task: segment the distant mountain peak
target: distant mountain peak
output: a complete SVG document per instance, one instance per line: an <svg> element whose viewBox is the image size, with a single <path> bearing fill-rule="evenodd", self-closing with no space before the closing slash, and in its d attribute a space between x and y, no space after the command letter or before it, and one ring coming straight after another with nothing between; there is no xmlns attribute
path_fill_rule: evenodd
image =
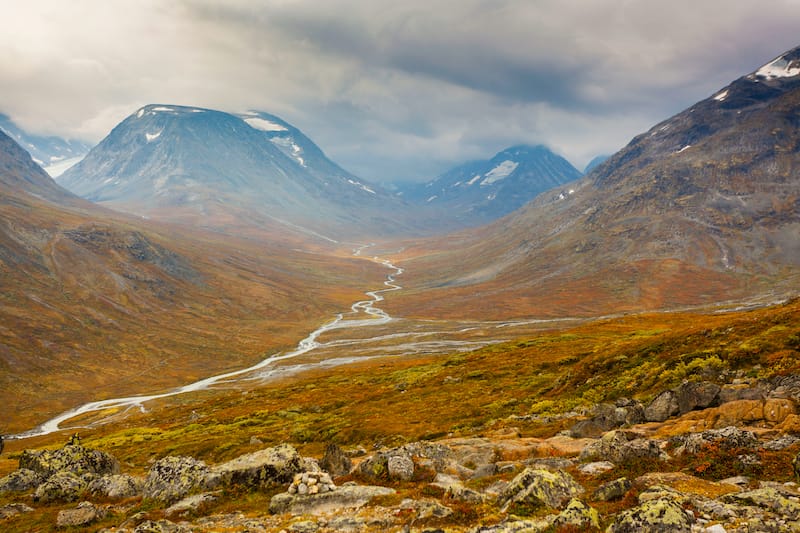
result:
<svg viewBox="0 0 800 533"><path fill-rule="evenodd" d="M794 78L800 75L800 46L779 56L763 66L753 73L748 76L748 78L755 81L759 81L763 80L770 81L783 78Z"/></svg>

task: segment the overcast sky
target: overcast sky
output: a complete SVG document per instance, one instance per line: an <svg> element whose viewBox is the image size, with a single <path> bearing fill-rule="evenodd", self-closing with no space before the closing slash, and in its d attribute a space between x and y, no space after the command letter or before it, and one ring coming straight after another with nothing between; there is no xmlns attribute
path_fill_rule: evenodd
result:
<svg viewBox="0 0 800 533"><path fill-rule="evenodd" d="M147 103L183 104L233 111L256 109L274 113L300 128L338 163L366 179L379 182L428 179L463 160L488 157L515 143L544 143L581 169L595 155L615 152L636 135L800 43L800 0L745 1L727 0L193 0L0 0L0 109L28 131L99 141L120 121Z"/></svg>

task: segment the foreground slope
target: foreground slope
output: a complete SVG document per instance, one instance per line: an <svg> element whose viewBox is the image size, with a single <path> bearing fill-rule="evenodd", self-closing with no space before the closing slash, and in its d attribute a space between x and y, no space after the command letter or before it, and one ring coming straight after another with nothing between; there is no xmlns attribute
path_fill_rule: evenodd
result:
<svg viewBox="0 0 800 533"><path fill-rule="evenodd" d="M0 426L3 432L27 429L57 413L93 399L162 389L258 361L267 353L290 346L333 314L361 297L363 279L383 280L382 268L367 261L340 260L332 256L305 253L269 243L239 240L152 224L99 208L61 189L17 144L0 132L0 306Z"/></svg>
<svg viewBox="0 0 800 533"><path fill-rule="evenodd" d="M412 203L424 205L436 210L441 221L449 225L466 226L477 226L491 222L523 206L542 192L578 179L583 175L565 159L555 154L546 147L521 145L508 148L498 153L489 160L466 163L447 172L428 183L406 188L402 197Z"/></svg>
<svg viewBox="0 0 800 533"><path fill-rule="evenodd" d="M335 239L378 232L394 234L406 227L412 217L397 217L392 214L401 203L378 187L360 180L329 160L314 143L294 127L272 115L256 112L235 115L208 109L168 105L148 105L124 120L77 165L64 173L59 182L68 189L87 199L135 214L236 233L245 228L279 228L290 231L303 228Z"/></svg>
<svg viewBox="0 0 800 533"><path fill-rule="evenodd" d="M514 316L587 314L696 305L762 295L796 293L800 266L800 136L797 113L800 108L800 48L791 51L641 135L573 186L574 195L556 189L494 225L406 251L408 269L429 273L405 299L402 294L389 306L402 312L429 315L469 316L479 310L492 316Z"/></svg>

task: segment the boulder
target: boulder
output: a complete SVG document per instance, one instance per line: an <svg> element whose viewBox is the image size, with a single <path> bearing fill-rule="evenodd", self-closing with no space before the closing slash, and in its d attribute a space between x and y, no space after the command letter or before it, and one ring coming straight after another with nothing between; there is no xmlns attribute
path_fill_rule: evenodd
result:
<svg viewBox="0 0 800 533"><path fill-rule="evenodd" d="M204 506L214 502L219 498L216 493L201 493L199 494L191 495L175 503L165 510L165 515L169 517L176 515L183 515L187 513L197 512L199 510Z"/></svg>
<svg viewBox="0 0 800 533"><path fill-rule="evenodd" d="M352 461L338 445L332 443L327 445L324 455L320 463L320 467L335 477L342 476L349 474L352 468Z"/></svg>
<svg viewBox="0 0 800 533"><path fill-rule="evenodd" d="M396 480L407 481L413 478L415 469L414 462L410 455L401 448L384 452L380 452L362 462L358 467L358 471L364 478L375 480ZM432 470L435 466L431 464Z"/></svg>
<svg viewBox="0 0 800 533"><path fill-rule="evenodd" d="M38 486L34 494L34 501L43 503L56 502L72 502L80 499L87 487L91 479L90 475L79 476L71 472L59 472L49 477L45 482Z"/></svg>
<svg viewBox="0 0 800 533"><path fill-rule="evenodd" d="M645 409L643 414L647 422L662 422L673 416L678 414L680 410L676 394L671 389L658 394Z"/></svg>
<svg viewBox="0 0 800 533"><path fill-rule="evenodd" d="M659 441L642 438L635 434L624 431L610 431L601 438L585 447L580 456L580 460L609 461L616 464L630 460L653 459L665 460L669 458L662 450Z"/></svg>
<svg viewBox="0 0 800 533"><path fill-rule="evenodd" d="M598 487L593 494L592 499L596 501L610 501L622 498L632 486L631 481L624 477L602 484Z"/></svg>
<svg viewBox="0 0 800 533"><path fill-rule="evenodd" d="M470 533L538 533L548 531L552 531L552 525L549 519L541 519L510 520L499 524L488 526L480 526L470 531Z"/></svg>
<svg viewBox="0 0 800 533"><path fill-rule="evenodd" d="M126 474L114 474L104 476L94 480L88 486L87 490L91 495L112 499L121 499L133 497L141 495L144 483L143 479L134 477Z"/></svg>
<svg viewBox="0 0 800 533"><path fill-rule="evenodd" d="M619 400L614 404L606 403L599 404L595 407L593 416L588 419L579 421L571 427L569 431L572 437L578 438L587 437L597 437L609 430L626 425L635 425L645 421L645 410L640 402L623 398Z"/></svg>
<svg viewBox="0 0 800 533"><path fill-rule="evenodd" d="M193 529L188 526L174 523L168 520L162 520L157 521L147 520L138 525L133 531L133 533L192 533Z"/></svg>
<svg viewBox="0 0 800 533"><path fill-rule="evenodd" d="M691 433L674 438L679 445L674 452L679 455L685 453L696 453L706 446L713 443L725 449L754 449L758 447L759 442L755 434L751 431L743 430L733 426L729 426L722 429L714 429L708 430L698 433Z"/></svg>
<svg viewBox="0 0 800 533"><path fill-rule="evenodd" d="M624 511L618 515L606 531L609 533L691 533L693 520L678 502L668 499L653 499L645 502L634 508Z"/></svg>
<svg viewBox="0 0 800 533"><path fill-rule="evenodd" d="M709 382L684 382L675 391L680 414L684 414L696 409L704 409L716 405L718 401L721 388L719 385Z"/></svg>
<svg viewBox="0 0 800 533"><path fill-rule="evenodd" d="M79 527L86 526L97 520L103 519L107 513L105 509L95 506L92 502L84 501L79 504L76 508L61 510L58 514L56 524L58 528Z"/></svg>
<svg viewBox="0 0 800 533"><path fill-rule="evenodd" d="M771 487L767 487L749 491L734 493L726 495L722 498L724 502L742 505L750 505L759 507L770 510L781 516L795 520L800 519L800 504L795 500L798 498L791 499L783 494L775 488Z"/></svg>
<svg viewBox="0 0 800 533"><path fill-rule="evenodd" d="M537 507L546 507L554 509L563 509L571 499L583 493L584 489L568 474L562 471L553 472L545 470L536 470L528 468L514 478L503 490L498 497L498 503L506 509L513 504L522 504Z"/></svg>
<svg viewBox="0 0 800 533"><path fill-rule="evenodd" d="M41 474L29 469L19 469L0 479L0 493L7 492L21 492L33 489L44 482L44 478Z"/></svg>
<svg viewBox="0 0 800 533"><path fill-rule="evenodd" d="M615 467L614 463L607 461L599 461L582 464L578 468L578 470L583 473L589 475L596 476L614 469Z"/></svg>
<svg viewBox="0 0 800 533"><path fill-rule="evenodd" d="M19 460L19 468L32 470L47 478L59 472L69 472L79 475L86 473L100 475L120 473L120 463L111 455L98 450L87 449L80 445L67 445L57 450L25 450Z"/></svg>
<svg viewBox="0 0 800 533"><path fill-rule="evenodd" d="M578 499L572 499L564 510L553 520L553 524L557 529L561 527L568 526L584 531L592 529L600 529L600 520L597 510L587 505Z"/></svg>
<svg viewBox="0 0 800 533"><path fill-rule="evenodd" d="M294 495L287 492L278 494L272 497L269 507L270 512L274 514L290 513L294 515L311 514L316 515L334 511L339 511L344 508L358 508L364 506L374 497L390 495L396 493L393 489L376 486L345 485L333 491L323 493L300 495Z"/></svg>
<svg viewBox="0 0 800 533"><path fill-rule="evenodd" d="M302 460L295 448L287 444L277 446L241 456L228 462L212 468L212 477L216 477L225 486L240 485L250 488L258 489L272 487L291 482L294 475L302 470Z"/></svg>
<svg viewBox="0 0 800 533"><path fill-rule="evenodd" d="M396 455L388 458L387 467L389 478L395 480L408 481L413 478L415 465L413 461L408 455Z"/></svg>
<svg viewBox="0 0 800 533"><path fill-rule="evenodd" d="M20 503L12 503L0 507L0 519L4 519L11 518L20 514L32 512L35 510L27 505Z"/></svg>
<svg viewBox="0 0 800 533"><path fill-rule="evenodd" d="M412 511L415 515L415 520L424 520L432 518L445 518L453 514L453 510L448 507L441 504L434 500L421 500L405 499L400 503L399 508L402 511Z"/></svg>
<svg viewBox="0 0 800 533"><path fill-rule="evenodd" d="M145 480L143 488L143 495L145 499L159 500L168 503L173 503L181 499L193 491L204 490L211 485L215 486L219 480L211 475L211 469L203 462L190 457L176 456L168 456L156 462L151 468Z"/></svg>

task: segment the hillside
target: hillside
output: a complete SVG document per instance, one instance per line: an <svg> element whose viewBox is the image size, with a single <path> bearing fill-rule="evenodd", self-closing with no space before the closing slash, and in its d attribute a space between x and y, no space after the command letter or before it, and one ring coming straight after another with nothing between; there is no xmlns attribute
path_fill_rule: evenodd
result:
<svg viewBox="0 0 800 533"><path fill-rule="evenodd" d="M800 138L796 114L800 104L800 76L796 66L800 49L795 49L639 136L572 187L574 194L565 195L557 188L491 226L407 248L403 253L408 270L425 273L391 304L393 310L404 315L465 317L479 309L491 317L593 315L619 311L673 308L757 297L769 301L781 295L796 293L800 263L800 180Z"/></svg>
<svg viewBox="0 0 800 533"><path fill-rule="evenodd" d="M364 279L382 280L384 268L369 261L335 257L334 249L306 248L326 255L298 250L304 243L297 241L291 246L245 240L154 224L99 208L64 191L11 139L0 133L0 325L0 400L5 405L0 417L2 432L23 430L80 403L112 395L160 390L226 370L252 364L268 354L286 348L362 296Z"/></svg>

